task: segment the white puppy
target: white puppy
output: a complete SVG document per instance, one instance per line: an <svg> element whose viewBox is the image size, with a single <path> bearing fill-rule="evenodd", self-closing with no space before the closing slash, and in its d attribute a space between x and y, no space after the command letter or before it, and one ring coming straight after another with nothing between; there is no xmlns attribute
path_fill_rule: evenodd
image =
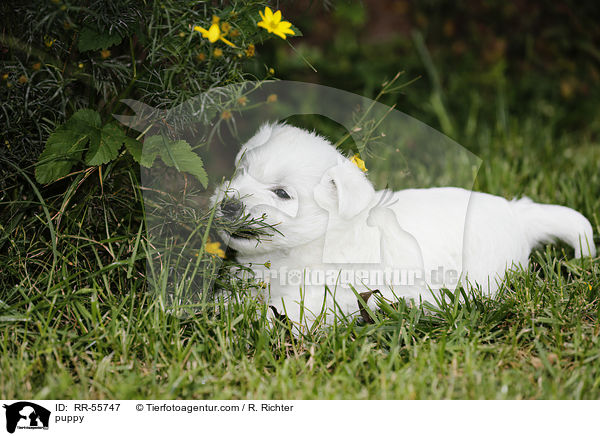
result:
<svg viewBox="0 0 600 436"><path fill-rule="evenodd" d="M243 147L236 159L237 170L233 179L219 188L212 200L220 205L217 213L231 220L242 215L263 219L277 230L267 237L254 238L243 232L226 235L230 246L237 251L237 260L251 268L257 279L269 283L264 291L269 304L295 322L309 321L324 313L329 322L335 315L351 315L358 311L357 293L378 289L385 298L392 300L399 298L434 301L433 293L441 288L453 289L459 284L479 287L484 293L494 294L508 269L527 265L530 252L537 245L559 239L571 245L577 257L595 254L592 228L588 220L576 211L562 206L537 204L526 198L510 201L500 197L453 188L410 189L398 192L376 191L363 172L322 137L292 126L277 124L263 126Z"/></svg>

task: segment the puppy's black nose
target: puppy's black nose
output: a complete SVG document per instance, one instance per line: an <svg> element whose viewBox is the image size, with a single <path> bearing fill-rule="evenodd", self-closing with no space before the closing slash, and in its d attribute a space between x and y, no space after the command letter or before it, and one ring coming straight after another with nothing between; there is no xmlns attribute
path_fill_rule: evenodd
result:
<svg viewBox="0 0 600 436"><path fill-rule="evenodd" d="M235 219L239 217L243 208L243 204L238 199L232 198L227 197L221 201L220 208L224 217L230 219Z"/></svg>

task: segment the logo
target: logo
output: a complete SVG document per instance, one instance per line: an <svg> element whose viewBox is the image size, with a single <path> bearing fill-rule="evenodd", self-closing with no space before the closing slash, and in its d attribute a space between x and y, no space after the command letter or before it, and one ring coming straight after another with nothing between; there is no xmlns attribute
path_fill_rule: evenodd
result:
<svg viewBox="0 0 600 436"><path fill-rule="evenodd" d="M112 115L125 126L145 134L142 153L153 166L141 170L149 241L157 252L146 260L149 271L159 271L160 280L149 283L179 317L193 314L183 308L203 300L202 293L215 287L215 274L209 273L210 265L220 265L228 247L244 258L257 256L266 259L277 250L306 249L301 260L276 262L271 270L270 262L254 262L245 276L274 285L272 289L300 290L301 285L337 288L385 289L389 298L408 297L434 300L428 289L456 288L462 273L462 235L456 239L455 262L442 266L425 258L421 240L406 227L401 201L413 201L411 188L454 186L471 191L481 159L443 134L383 103L322 85L290 81L243 82L212 89L168 110L125 99L134 115ZM461 230L466 226L470 201L468 196L450 200ZM207 217L212 236L221 238L210 251L203 233L196 225ZM166 150L176 149L185 165L179 169ZM287 148L288 139L269 141L274 138L291 138L311 145ZM350 295L349 309L355 305L354 293L341 291L337 296ZM304 312L321 313L321 303ZM383 86L391 90L398 76ZM324 138L337 139L336 144L324 144ZM295 124L305 131L290 130ZM200 264L197 256L208 254ZM257 172L247 170L256 164Z"/></svg>
<svg viewBox="0 0 600 436"><path fill-rule="evenodd" d="M11 405L2 405L6 410L6 428L9 433L14 433L16 429L48 429L50 416L51 412L43 407L31 402L22 401L14 403Z"/></svg>

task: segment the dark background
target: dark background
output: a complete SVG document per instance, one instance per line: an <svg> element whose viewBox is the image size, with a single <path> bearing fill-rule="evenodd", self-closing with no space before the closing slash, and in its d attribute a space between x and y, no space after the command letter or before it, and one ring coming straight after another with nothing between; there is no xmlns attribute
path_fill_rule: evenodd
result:
<svg viewBox="0 0 600 436"><path fill-rule="evenodd" d="M387 103L396 103L399 109L447 133L471 148L476 148L475 129L481 129L482 122L494 130L506 130L522 116L553 126L557 133L566 131L596 136L599 130L600 72L600 3L592 1L467 1L367 1L357 2L323 2L305 1L280 3L284 14L302 30L304 37L290 39L291 44L316 68L316 73L287 45L275 40L258 50L258 64L266 63L275 66L277 78L315 82L373 97L384 82L403 70L406 81L421 77L401 94L388 98ZM444 126L439 111L430 102L433 93L439 93L451 127Z"/></svg>

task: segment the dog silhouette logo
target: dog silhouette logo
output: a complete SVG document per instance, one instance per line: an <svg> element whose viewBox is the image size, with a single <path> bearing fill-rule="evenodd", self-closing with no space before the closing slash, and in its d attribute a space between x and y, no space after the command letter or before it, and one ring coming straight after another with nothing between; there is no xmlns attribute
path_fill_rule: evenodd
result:
<svg viewBox="0 0 600 436"><path fill-rule="evenodd" d="M6 410L6 428L9 433L14 433L17 428L22 429L48 429L51 412L43 407L31 402L21 401L23 402L17 402L10 405L2 405Z"/></svg>

